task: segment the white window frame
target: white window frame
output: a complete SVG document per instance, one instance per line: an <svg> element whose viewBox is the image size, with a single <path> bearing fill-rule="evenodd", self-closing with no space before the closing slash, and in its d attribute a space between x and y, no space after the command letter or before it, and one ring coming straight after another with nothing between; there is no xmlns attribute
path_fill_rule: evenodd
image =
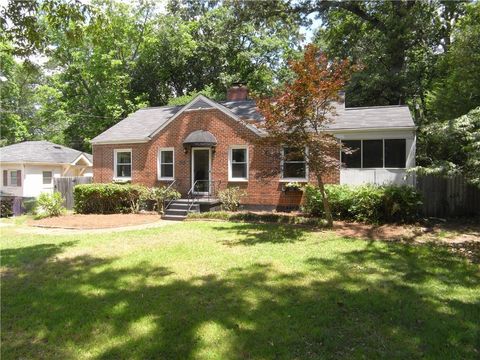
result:
<svg viewBox="0 0 480 360"><path fill-rule="evenodd" d="M54 174L52 170L43 170L42 173L42 185L45 186L49 186L53 185L53 180ZM47 173L45 172L50 172L51 174L50 182L49 183L45 183L44 180L45 178L44 173Z"/></svg>
<svg viewBox="0 0 480 360"><path fill-rule="evenodd" d="M18 170L8 170L8 182L7 182L9 187L18 187L18 181L17 174ZM16 179L15 183L12 183L11 178L12 180L11 175L13 173L15 173L15 179Z"/></svg>
<svg viewBox="0 0 480 360"><path fill-rule="evenodd" d="M114 149L114 179L117 180L124 180L122 181L130 180L132 179L133 171L133 155L131 147L130 149ZM130 159L131 172L131 176L129 177L121 177L117 175L117 167L118 163L117 162L117 154L124 152L129 152L131 160ZM121 164L124 165L128 165L126 164Z"/></svg>
<svg viewBox="0 0 480 360"><path fill-rule="evenodd" d="M249 152L248 145L232 145L229 147L228 158L228 181L235 182L248 182L249 176ZM246 166L246 177L233 177L233 150L237 150L235 149L242 149L246 150L245 164Z"/></svg>
<svg viewBox="0 0 480 360"><path fill-rule="evenodd" d="M289 163L305 163L305 176L304 178L296 177L290 177L288 178L284 177L285 152L285 148L287 148L287 146L283 146L281 150L281 177L280 182L308 182L309 177L309 173L308 164L306 157L305 156L304 161L286 161ZM308 148L305 148L305 153L309 154L308 153Z"/></svg>
<svg viewBox="0 0 480 360"><path fill-rule="evenodd" d="M159 148L157 152L157 179L160 180L174 180L175 178L175 152L173 147L162 147L164 148ZM172 177L162 177L161 174L161 152L163 151L172 151L172 162L173 172ZM171 163L166 163L169 164Z"/></svg>
<svg viewBox="0 0 480 360"><path fill-rule="evenodd" d="M343 141L360 141L361 143L360 149L361 163L361 168L355 168L341 167L342 170L373 170L377 169L396 170L403 170L407 169L408 153L409 150L407 146L407 138L403 137L396 137L390 138L378 138L356 139L341 139L340 156L340 162L341 160L343 145ZM385 140L405 140L405 167L385 167ZM363 145L364 141L368 141L371 140L382 140L382 149L383 167L363 167Z"/></svg>

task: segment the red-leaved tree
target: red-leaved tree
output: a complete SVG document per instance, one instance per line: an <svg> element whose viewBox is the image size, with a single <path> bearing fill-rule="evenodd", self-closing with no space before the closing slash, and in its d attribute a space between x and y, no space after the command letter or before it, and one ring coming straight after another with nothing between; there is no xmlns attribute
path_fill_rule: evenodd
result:
<svg viewBox="0 0 480 360"><path fill-rule="evenodd" d="M291 61L289 65L294 74L293 80L277 90L273 97L257 99L257 106L265 119L263 127L267 135L260 141L273 147L284 147L293 149L283 156L294 158L303 157L310 173L314 175L317 181L322 197L326 220L329 226L334 225L327 195L325 191L323 176L329 172L339 167L338 155L339 151L339 143L328 131L327 126L334 119L339 98L339 93L355 68L347 60L337 61L332 61L314 45L307 45L303 58L297 61Z"/></svg>

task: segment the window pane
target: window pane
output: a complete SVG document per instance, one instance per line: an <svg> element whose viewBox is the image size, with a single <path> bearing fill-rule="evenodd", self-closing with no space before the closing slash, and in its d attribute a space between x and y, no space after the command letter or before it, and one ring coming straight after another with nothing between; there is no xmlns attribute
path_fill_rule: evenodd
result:
<svg viewBox="0 0 480 360"><path fill-rule="evenodd" d="M238 162L243 163L241 162L246 162L246 149L232 149L232 162Z"/></svg>
<svg viewBox="0 0 480 360"><path fill-rule="evenodd" d="M117 164L130 164L131 162L131 153L129 152L117 152Z"/></svg>
<svg viewBox="0 0 480 360"><path fill-rule="evenodd" d="M288 162L284 163L284 172L283 177L286 178L305 178L306 176L305 167L305 163L286 163Z"/></svg>
<svg viewBox="0 0 480 360"><path fill-rule="evenodd" d="M172 178L173 176L173 164L162 164L161 167L161 177L166 178Z"/></svg>
<svg viewBox="0 0 480 360"><path fill-rule="evenodd" d="M363 140L363 168L383 168L383 140Z"/></svg>
<svg viewBox="0 0 480 360"><path fill-rule="evenodd" d="M161 151L161 163L164 164L168 164L166 163L172 164L173 162L173 151Z"/></svg>
<svg viewBox="0 0 480 360"><path fill-rule="evenodd" d="M247 176L247 165L245 164L234 164L236 163L232 164L232 178L241 178L245 179Z"/></svg>
<svg viewBox="0 0 480 360"><path fill-rule="evenodd" d="M406 139L385 139L385 167L390 168L405 168L406 158Z"/></svg>
<svg viewBox="0 0 480 360"><path fill-rule="evenodd" d="M361 168L361 140L350 140L348 141L342 141L342 147L348 148L353 153L347 154L342 151L341 157L341 161L346 168Z"/></svg>
<svg viewBox="0 0 480 360"><path fill-rule="evenodd" d="M305 160L301 150L292 148L284 148L284 157L285 161L303 161Z"/></svg>
<svg viewBox="0 0 480 360"><path fill-rule="evenodd" d="M117 176L120 177L131 177L131 165L117 165Z"/></svg>
<svg viewBox="0 0 480 360"><path fill-rule="evenodd" d="M52 172L50 171L44 171L43 174L43 184L51 184L52 180Z"/></svg>
<svg viewBox="0 0 480 360"><path fill-rule="evenodd" d="M10 171L10 184L14 186L18 185L17 184L17 173L16 171L12 171L11 173Z"/></svg>

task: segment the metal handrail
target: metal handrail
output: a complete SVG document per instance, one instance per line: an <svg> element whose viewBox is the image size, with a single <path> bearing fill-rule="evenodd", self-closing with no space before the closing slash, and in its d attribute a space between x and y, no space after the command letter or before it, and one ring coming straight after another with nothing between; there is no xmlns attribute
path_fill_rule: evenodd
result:
<svg viewBox="0 0 480 360"><path fill-rule="evenodd" d="M188 211L190 211L192 207L195 203L195 201L200 195L196 197L194 192L197 185L201 182L208 182L208 193L205 197L209 200L210 200L212 196L216 196L221 180L196 180L188 191L187 196Z"/></svg>
<svg viewBox="0 0 480 360"><path fill-rule="evenodd" d="M176 182L177 184L177 179L174 179L169 185L166 190L168 191ZM173 196L168 202L164 209L167 209L174 200Z"/></svg>
<svg viewBox="0 0 480 360"><path fill-rule="evenodd" d="M191 188L189 190L187 194L187 203L188 207L187 212L189 212L194 204L195 198L192 196L195 194L193 194L195 187L197 184L199 180L196 180L193 184ZM192 202L190 205L190 200L192 200Z"/></svg>

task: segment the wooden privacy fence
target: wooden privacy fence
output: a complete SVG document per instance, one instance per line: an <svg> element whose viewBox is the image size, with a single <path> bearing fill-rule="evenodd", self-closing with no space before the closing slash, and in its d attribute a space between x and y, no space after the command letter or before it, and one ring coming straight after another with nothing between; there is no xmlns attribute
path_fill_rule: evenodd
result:
<svg viewBox="0 0 480 360"><path fill-rule="evenodd" d="M73 193L73 186L80 184L88 184L92 182L92 177L80 176L75 177L60 177L54 178L54 187L55 191L60 192L62 196L65 200L63 205L68 209L73 209L74 204Z"/></svg>
<svg viewBox="0 0 480 360"><path fill-rule="evenodd" d="M447 178L435 175L417 176L416 185L417 189L423 196L423 215L431 217L445 217L468 216L480 215L480 189L474 186L467 184L464 178L460 175Z"/></svg>

